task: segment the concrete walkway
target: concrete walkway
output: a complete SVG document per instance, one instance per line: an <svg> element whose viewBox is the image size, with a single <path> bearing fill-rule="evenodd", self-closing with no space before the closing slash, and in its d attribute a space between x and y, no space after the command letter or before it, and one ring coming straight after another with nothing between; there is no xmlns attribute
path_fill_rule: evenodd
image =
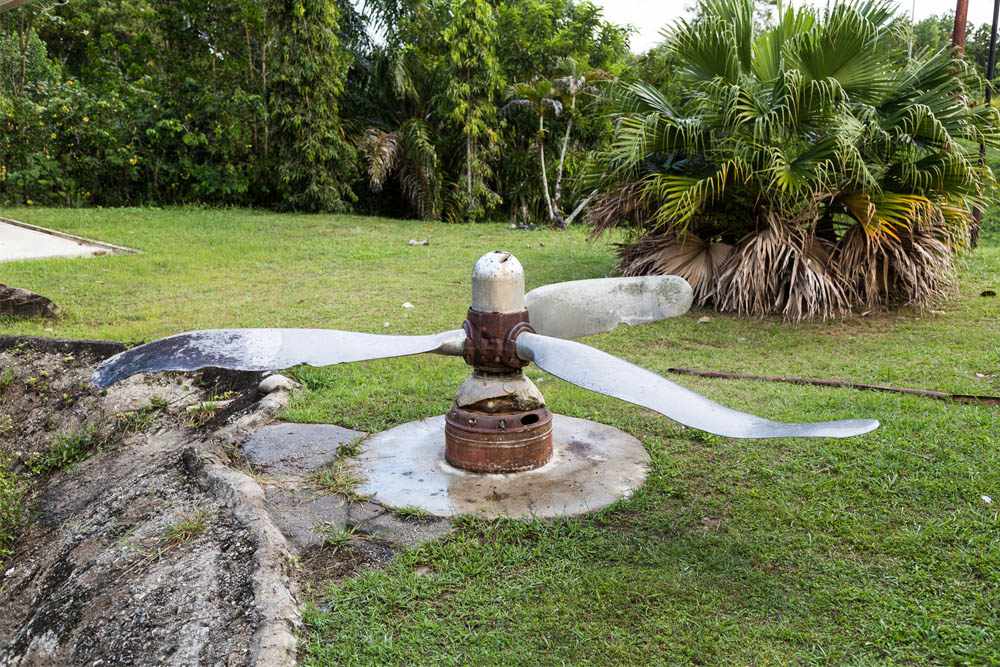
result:
<svg viewBox="0 0 1000 667"><path fill-rule="evenodd" d="M0 262L5 261L59 257L88 257L129 250L85 239L6 219L0 219Z"/></svg>

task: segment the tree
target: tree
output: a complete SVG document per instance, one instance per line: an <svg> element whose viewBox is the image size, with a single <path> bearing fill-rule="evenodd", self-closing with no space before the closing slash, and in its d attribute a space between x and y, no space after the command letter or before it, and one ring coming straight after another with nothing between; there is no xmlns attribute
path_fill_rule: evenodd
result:
<svg viewBox="0 0 1000 667"><path fill-rule="evenodd" d="M292 210L315 211L343 211L355 197L349 185L353 181L356 158L354 149L346 140L342 130L338 110L338 101L349 64L348 53L339 45L337 5L331 0L269 0L266 4L271 46L269 57L271 77L268 90L270 138L277 163L277 187L282 196L281 206Z"/></svg>
<svg viewBox="0 0 1000 667"><path fill-rule="evenodd" d="M888 2L863 1L834 5L822 14L808 7L785 10L773 28L755 25L752 0L701 0L703 18L695 24L680 21L668 39L692 99L678 109L653 87L637 82L620 86L615 103L615 135L595 157L592 179L601 189L590 216L597 232L626 226L636 236L623 250L620 269L624 274L676 272L690 279L700 303L713 303L717 309L755 315L778 313L790 319L834 315L854 307L869 309L904 304L925 306L946 293L953 268L952 253L967 246L971 208L984 203L995 183L991 170L978 159L977 144L1000 145L997 111L984 105L968 106L964 99L978 92L981 81L965 62L943 51L921 54L909 62Z"/></svg>
<svg viewBox="0 0 1000 667"><path fill-rule="evenodd" d="M564 167L574 121L577 114L577 101L582 94L598 95L599 91L594 82L611 80L612 76L603 70L589 70L585 61L570 57L560 59L559 70L563 76L557 80L562 99L562 105L566 112L566 125L560 150L554 189L555 193L553 206L558 224L563 228L568 227L590 199L589 195L585 197L577 207L568 217L564 216L561 208Z"/></svg>
<svg viewBox="0 0 1000 667"><path fill-rule="evenodd" d="M541 183L549 222L557 222L559 217L550 194L545 158L545 116L550 110L555 117L560 115L563 109L562 101L558 100L558 89L552 82L546 79L538 78L530 83L516 83L511 87L510 94L513 98L500 111L500 116L507 116L513 109L526 109L537 117L538 126L534 139L538 147Z"/></svg>
<svg viewBox="0 0 1000 667"><path fill-rule="evenodd" d="M447 118L463 137L465 158L461 176L463 181L460 193L461 210L468 219L482 219L501 199L487 185L492 174L489 162L491 147L498 143L496 98L504 86L495 52L497 38L495 12L487 0L450 0L450 20L440 34L442 56L439 60L439 68L447 83L438 97L438 106L442 115Z"/></svg>
<svg viewBox="0 0 1000 667"><path fill-rule="evenodd" d="M561 205L564 167L577 107L577 99L583 94L598 94L598 89L589 83L595 80L606 80L611 77L606 73L596 70L588 71L581 61L571 58L565 58L560 61L559 68L563 76L554 81L539 77L530 83L517 83L511 87L509 96L513 98L501 111L501 116L506 116L514 109L519 108L527 110L537 117L538 126L534 138L538 148L541 181L547 212L547 221L562 228L568 227L586 204L590 197L585 197L568 217L564 214ZM549 177L545 159L546 145L545 117L550 110L555 117L565 115L565 124L553 186L554 196L550 196Z"/></svg>

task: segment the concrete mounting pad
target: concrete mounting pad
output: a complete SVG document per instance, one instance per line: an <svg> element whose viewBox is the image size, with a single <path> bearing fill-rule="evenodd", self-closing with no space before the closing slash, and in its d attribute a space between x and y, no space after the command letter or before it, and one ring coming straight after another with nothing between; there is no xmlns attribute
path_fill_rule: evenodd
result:
<svg viewBox="0 0 1000 667"><path fill-rule="evenodd" d="M61 257L88 257L123 252L136 252L130 249L95 241L5 218L0 218L0 262L7 261Z"/></svg>
<svg viewBox="0 0 1000 667"><path fill-rule="evenodd" d="M543 518L578 515L601 509L628 495L645 481L650 457L638 439L615 428L591 421L559 415L553 415L553 458L544 466L535 470L509 474L480 474L453 468L444 458L444 415L409 423L375 435L362 442L359 455L351 463L365 480L356 491L361 495L373 494L376 502L393 507L415 507L441 517L478 513L488 517Z"/></svg>

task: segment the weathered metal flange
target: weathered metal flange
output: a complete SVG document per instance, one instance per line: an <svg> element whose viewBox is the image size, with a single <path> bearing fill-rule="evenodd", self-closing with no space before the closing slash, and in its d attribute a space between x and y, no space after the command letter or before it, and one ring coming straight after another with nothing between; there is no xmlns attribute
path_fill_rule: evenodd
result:
<svg viewBox="0 0 1000 667"><path fill-rule="evenodd" d="M445 456L450 465L470 471L490 473L512 473L541 467L552 458L552 413L544 407L532 411L491 413L469 410L455 405L445 416Z"/></svg>

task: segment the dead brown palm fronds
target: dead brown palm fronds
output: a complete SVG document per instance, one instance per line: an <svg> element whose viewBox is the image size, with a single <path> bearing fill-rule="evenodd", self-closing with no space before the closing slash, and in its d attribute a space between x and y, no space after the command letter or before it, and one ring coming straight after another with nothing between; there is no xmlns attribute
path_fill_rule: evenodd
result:
<svg viewBox="0 0 1000 667"><path fill-rule="evenodd" d="M375 192L380 192L389 176L396 168L402 153L401 131L397 130L389 132L374 127L367 129L361 144L362 151L368 159L368 173L371 186Z"/></svg>
<svg viewBox="0 0 1000 667"><path fill-rule="evenodd" d="M755 316L780 314L792 322L815 317L832 318L849 308L851 301L850 286L842 278L836 265L832 260L830 245L810 234L803 233L800 227L778 220L771 220L765 227L744 237L720 268L713 300L719 311Z"/></svg>
<svg viewBox="0 0 1000 667"><path fill-rule="evenodd" d="M633 226L640 229L649 219L650 212L643 201L644 184L637 182L627 183L608 192L595 195L591 200L587 216L593 235L597 236L623 226Z"/></svg>
<svg viewBox="0 0 1000 667"><path fill-rule="evenodd" d="M708 242L689 234L682 235L668 234L659 236L643 237L632 243L619 245L617 251L620 261L617 272L625 276L658 275L680 275L691 285L697 303L702 306L710 299L714 291L716 275L719 268L732 251L732 245Z"/></svg>
<svg viewBox="0 0 1000 667"><path fill-rule="evenodd" d="M955 269L949 244L932 228L900 230L895 237L885 237L873 243L861 229L853 226L839 242L837 262L842 273L855 291L859 305L869 310L882 309L903 305L925 308L933 305L952 292L955 279Z"/></svg>
<svg viewBox="0 0 1000 667"><path fill-rule="evenodd" d="M441 201L439 169L440 165L430 127L423 120L411 118L390 133L374 126L369 128L361 142L361 150L368 162L368 179L372 189L379 193L392 175L398 179L400 188L406 201L420 217L429 220L438 218L441 213Z"/></svg>

